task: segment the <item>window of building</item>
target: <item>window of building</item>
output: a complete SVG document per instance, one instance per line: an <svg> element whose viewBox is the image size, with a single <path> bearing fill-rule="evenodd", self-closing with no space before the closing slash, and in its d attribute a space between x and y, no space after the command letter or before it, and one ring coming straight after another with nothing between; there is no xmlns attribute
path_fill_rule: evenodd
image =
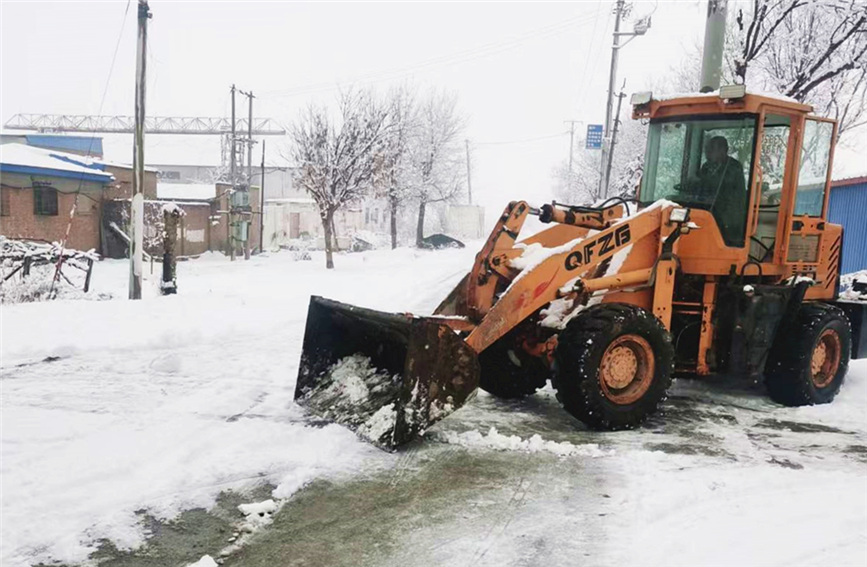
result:
<svg viewBox="0 0 867 567"><path fill-rule="evenodd" d="M58 214L58 197L56 189L49 187L34 187L34 214L38 215L53 216Z"/></svg>
<svg viewBox="0 0 867 567"><path fill-rule="evenodd" d="M10 216L10 204L9 189L0 186L0 216Z"/></svg>

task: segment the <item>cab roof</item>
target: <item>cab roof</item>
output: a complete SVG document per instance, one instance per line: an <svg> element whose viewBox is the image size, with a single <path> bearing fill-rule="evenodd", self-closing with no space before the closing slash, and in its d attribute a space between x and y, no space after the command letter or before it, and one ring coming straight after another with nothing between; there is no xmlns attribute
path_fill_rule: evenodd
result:
<svg viewBox="0 0 867 567"><path fill-rule="evenodd" d="M759 113L762 108L768 107L806 115L813 111L813 107L786 96L768 93L763 93L747 90L742 97L727 99L721 98L719 89L705 93L679 93L659 96L651 94L650 101L642 104L636 104L633 108L633 118L659 118L700 114L751 113Z"/></svg>

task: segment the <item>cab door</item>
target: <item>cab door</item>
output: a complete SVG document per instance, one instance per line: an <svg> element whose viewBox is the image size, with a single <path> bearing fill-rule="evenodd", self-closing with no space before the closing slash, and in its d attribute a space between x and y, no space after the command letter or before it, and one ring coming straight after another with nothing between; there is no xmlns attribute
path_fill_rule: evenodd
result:
<svg viewBox="0 0 867 567"><path fill-rule="evenodd" d="M790 194L795 181L793 173L796 153L798 115L768 109L760 114L761 127L759 135L756 172L754 176L754 186L748 247L750 260L763 264L775 264L779 267L783 262L782 248L785 237L785 222L789 200L785 197ZM773 272L773 268L765 267L764 273Z"/></svg>
<svg viewBox="0 0 867 567"><path fill-rule="evenodd" d="M786 236L785 259L789 274L810 277L820 284L809 289L807 297L819 298L828 295L818 289L835 280L839 264L839 250L842 244L842 234L839 227L832 227L826 223L833 150L837 127L835 121L814 117L807 117L798 137L800 150L795 168L797 172L796 183L793 189ZM837 266L832 266L831 261L836 250Z"/></svg>

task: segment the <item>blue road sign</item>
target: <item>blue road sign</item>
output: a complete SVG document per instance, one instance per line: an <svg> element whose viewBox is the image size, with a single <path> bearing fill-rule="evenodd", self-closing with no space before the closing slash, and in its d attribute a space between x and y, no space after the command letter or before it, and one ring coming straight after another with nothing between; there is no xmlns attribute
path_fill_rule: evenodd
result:
<svg viewBox="0 0 867 567"><path fill-rule="evenodd" d="M602 149L603 128L602 124L588 124L586 138L586 149Z"/></svg>

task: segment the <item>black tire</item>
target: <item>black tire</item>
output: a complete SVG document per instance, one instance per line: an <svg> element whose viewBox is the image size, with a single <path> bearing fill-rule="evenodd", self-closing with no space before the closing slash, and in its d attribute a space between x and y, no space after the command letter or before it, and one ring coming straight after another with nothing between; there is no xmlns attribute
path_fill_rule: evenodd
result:
<svg viewBox="0 0 867 567"><path fill-rule="evenodd" d="M528 354L519 347L513 345L507 336L493 344L479 355L480 371L480 388L496 397L504 399L520 399L533 394L540 388L544 387L549 376L550 372L546 365L540 360Z"/></svg>
<svg viewBox="0 0 867 567"><path fill-rule="evenodd" d="M770 399L787 406L798 406L828 403L832 401L841 387L848 368L851 352L851 334L849 322L843 311L836 307L820 303L805 303L800 308L794 323L787 328L780 330L768 357L765 369L765 383ZM816 372L813 367L815 353L821 344L822 350ZM835 356L839 357L835 365L832 360Z"/></svg>
<svg viewBox="0 0 867 567"><path fill-rule="evenodd" d="M672 380L674 353L671 336L656 317L639 307L623 304L600 304L589 307L572 320L558 338L558 346L555 352L555 373L553 383L564 409L591 428L599 430L617 430L634 428L653 414L664 399ZM622 351L616 350L625 347L637 363L633 375L626 371L624 386L620 389L611 386L602 378ZM604 372L602 366L604 356L608 362Z"/></svg>

